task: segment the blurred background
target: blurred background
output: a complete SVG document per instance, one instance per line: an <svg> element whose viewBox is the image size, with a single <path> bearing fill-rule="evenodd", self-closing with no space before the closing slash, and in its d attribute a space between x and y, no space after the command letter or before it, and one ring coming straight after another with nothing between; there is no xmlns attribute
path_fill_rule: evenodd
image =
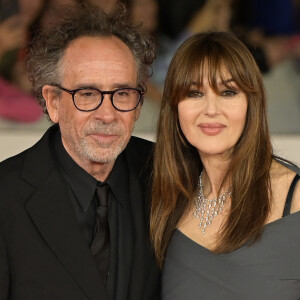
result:
<svg viewBox="0 0 300 300"><path fill-rule="evenodd" d="M25 65L26 47L36 32L44 27L59 23L68 12L67 6L61 9L61 5L71 5L79 8L83 5L97 5L109 12L114 10L117 1L122 1L128 7L130 14L130 22L141 26L144 31L152 33L157 43L157 57L153 67L153 74L148 85L147 93L140 118L136 124L134 135L154 140L162 90L168 66L175 51L184 40L193 34L205 31L229 31L237 35L247 46L254 56L262 72L268 97L268 114L273 145L275 153L291 160L300 165L300 0L0 0L0 161L21 151L34 144L51 124L43 114L36 100L27 77Z"/></svg>

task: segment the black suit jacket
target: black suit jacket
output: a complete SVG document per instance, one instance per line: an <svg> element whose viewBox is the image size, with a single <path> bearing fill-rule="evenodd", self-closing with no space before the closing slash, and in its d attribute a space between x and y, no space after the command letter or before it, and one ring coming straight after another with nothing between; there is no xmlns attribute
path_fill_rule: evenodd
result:
<svg viewBox="0 0 300 300"><path fill-rule="evenodd" d="M57 127L53 125L36 145L20 154L5 161L0 164L0 299L29 300L68 300L99 299L108 300L107 292L103 285L94 261L74 214L64 181L55 166L50 149L50 136ZM130 285L128 299L133 300L159 299L159 273L151 249L148 232L148 222L145 202L148 177L149 173L145 167L151 151L151 143L137 138L132 137L125 151L129 167L130 187L130 198L135 208L132 212L134 227L134 242L131 248L133 259L130 268Z"/></svg>

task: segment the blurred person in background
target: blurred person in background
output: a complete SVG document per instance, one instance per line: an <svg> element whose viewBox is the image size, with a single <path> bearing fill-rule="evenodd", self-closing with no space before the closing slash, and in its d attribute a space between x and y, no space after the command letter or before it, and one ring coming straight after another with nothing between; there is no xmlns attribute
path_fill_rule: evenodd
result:
<svg viewBox="0 0 300 300"><path fill-rule="evenodd" d="M184 1L178 0L160 0L159 3L160 12L159 16L159 32L157 58L154 63L153 68L153 80L160 88L162 90L167 71L168 68L173 55L182 42L192 35L197 33L211 31L230 31L231 11L231 0L188 0Z"/></svg>
<svg viewBox="0 0 300 300"><path fill-rule="evenodd" d="M299 35L299 26L297 29L297 20L298 18L296 1L292 0L233 0L233 5L232 30L248 47L255 58L259 66L262 73L267 73L275 66L279 64L283 61L294 56L294 58L298 56L296 51L300 48Z"/></svg>
<svg viewBox="0 0 300 300"><path fill-rule="evenodd" d="M289 134L300 134L300 88L299 84L300 78L300 51L299 0L233 0L232 30L247 46L253 55L263 75L264 82L269 98L268 113L270 129L271 133L276 135Z"/></svg>
<svg viewBox="0 0 300 300"><path fill-rule="evenodd" d="M22 8L17 1L10 1L2 0L0 10L1 17L0 24L0 115L1 119L22 122L34 122L40 119L42 115L42 111L33 95L25 70L24 58L22 53L27 40L27 30L28 20L27 13L23 12ZM32 6L32 13L36 11ZM32 1L33 6L36 1Z"/></svg>

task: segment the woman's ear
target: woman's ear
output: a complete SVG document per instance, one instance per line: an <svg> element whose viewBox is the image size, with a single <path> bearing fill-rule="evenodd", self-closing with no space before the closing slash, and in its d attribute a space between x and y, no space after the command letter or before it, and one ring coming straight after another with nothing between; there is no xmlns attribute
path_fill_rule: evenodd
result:
<svg viewBox="0 0 300 300"><path fill-rule="evenodd" d="M45 99L47 109L49 116L52 121L52 122L57 123L59 122L59 112L58 114L59 108L59 103L60 99L55 87L49 85L45 85L42 90L42 94L44 99Z"/></svg>

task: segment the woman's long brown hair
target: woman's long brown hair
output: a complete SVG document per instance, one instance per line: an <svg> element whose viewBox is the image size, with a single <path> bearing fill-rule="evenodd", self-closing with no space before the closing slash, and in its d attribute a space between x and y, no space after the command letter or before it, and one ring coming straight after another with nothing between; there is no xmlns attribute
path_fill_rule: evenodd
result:
<svg viewBox="0 0 300 300"><path fill-rule="evenodd" d="M170 65L166 79L157 132L157 139L154 160L151 217L150 221L152 241L158 262L162 266L169 241L180 219L191 204L197 191L198 178L203 166L197 150L186 140L180 129L177 109L179 101L186 97L191 85L195 81L201 86L203 80L202 76L204 64L209 67L209 82L212 88L217 90L217 77L222 75L222 70L226 69L238 86L246 95L248 104L245 127L241 136L232 150L230 160L230 164L224 178L223 183L230 179L232 187L232 203L228 219L221 231L219 242L214 250L215 253L224 253L233 251L247 242L255 242L260 236L270 209L270 181L269 174L272 158L272 151L266 115L266 99L261 74L252 56L248 50L239 40L229 33L217 32L198 34L188 39L176 52Z"/></svg>

